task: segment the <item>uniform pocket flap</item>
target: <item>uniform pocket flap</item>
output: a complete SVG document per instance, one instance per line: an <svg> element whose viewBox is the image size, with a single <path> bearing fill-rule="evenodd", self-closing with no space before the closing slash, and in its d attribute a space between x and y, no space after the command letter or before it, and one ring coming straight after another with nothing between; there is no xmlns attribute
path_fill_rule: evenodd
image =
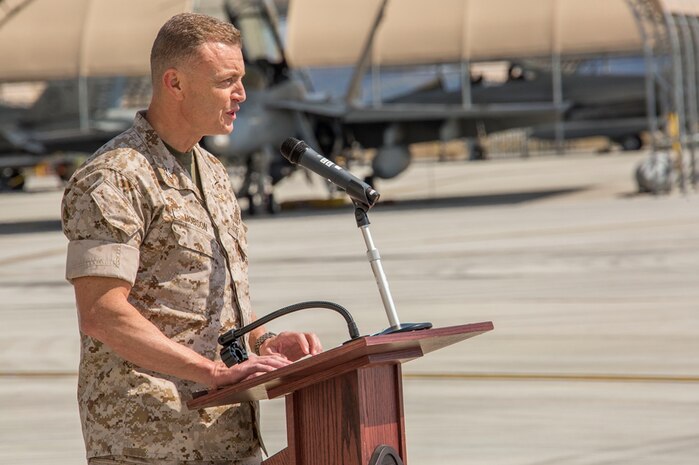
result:
<svg viewBox="0 0 699 465"><path fill-rule="evenodd" d="M185 248L199 252L213 258L214 256L214 244L216 240L215 237L206 232L188 225L178 222L172 222L172 228L173 232L179 245Z"/></svg>
<svg viewBox="0 0 699 465"><path fill-rule="evenodd" d="M244 232L239 235L234 234L234 232L228 229L228 233L236 247L243 260L247 260L247 243L246 236Z"/></svg>
<svg viewBox="0 0 699 465"><path fill-rule="evenodd" d="M95 188L91 193L91 197L99 209L104 219L112 226L127 234L130 238L143 227L143 223L133 207L127 200L123 193L109 182L105 180Z"/></svg>

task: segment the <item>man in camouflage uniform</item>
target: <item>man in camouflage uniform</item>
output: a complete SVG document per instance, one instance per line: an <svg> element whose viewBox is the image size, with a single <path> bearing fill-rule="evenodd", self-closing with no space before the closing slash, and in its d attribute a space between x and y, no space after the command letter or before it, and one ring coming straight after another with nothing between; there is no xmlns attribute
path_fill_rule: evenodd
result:
<svg viewBox="0 0 699 465"><path fill-rule="evenodd" d="M257 328L247 339L251 359L229 369L218 358L217 337L229 329L250 323L255 317L250 308L246 231L224 167L197 143L205 135L230 133L240 104L246 99L242 81L244 69L239 32L231 25L203 15L183 14L171 18L161 29L150 53L154 95L147 111L136 114L134 126L101 148L74 174L64 194L62 214L64 232L69 240L66 275L75 289L82 343L78 396L88 461L91 465L132 463L259 464L261 459L255 402L191 411L185 406L193 391L230 384L282 367L294 360L322 349L314 334L285 332L276 335Z"/></svg>

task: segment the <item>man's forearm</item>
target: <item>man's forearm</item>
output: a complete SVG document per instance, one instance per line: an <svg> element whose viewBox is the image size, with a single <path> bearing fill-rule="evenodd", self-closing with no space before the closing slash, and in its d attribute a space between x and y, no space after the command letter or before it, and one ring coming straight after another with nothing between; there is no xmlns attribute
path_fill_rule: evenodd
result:
<svg viewBox="0 0 699 465"><path fill-rule="evenodd" d="M154 325L142 316L134 307L129 310L125 309L120 310L118 316L103 324L98 325L93 336L108 346L121 357L142 368L208 385L212 384L214 362L206 358L185 346L169 339Z"/></svg>
<svg viewBox="0 0 699 465"><path fill-rule="evenodd" d="M215 363L192 350L167 338L160 330L127 301L128 290L113 289L94 300L80 294L76 284L81 331L107 345L122 358L142 368L208 385L214 384L213 378L215 369Z"/></svg>
<svg viewBox="0 0 699 465"><path fill-rule="evenodd" d="M193 381L215 388L219 386L238 383L242 380L278 369L291 363L285 356L275 354L258 357L252 354L248 360L229 368L222 361L212 361L183 345L170 340L159 329L127 301L131 286L126 282L115 278L97 277L74 278L73 284L75 289L80 328L82 332L103 342L122 358L142 368Z"/></svg>

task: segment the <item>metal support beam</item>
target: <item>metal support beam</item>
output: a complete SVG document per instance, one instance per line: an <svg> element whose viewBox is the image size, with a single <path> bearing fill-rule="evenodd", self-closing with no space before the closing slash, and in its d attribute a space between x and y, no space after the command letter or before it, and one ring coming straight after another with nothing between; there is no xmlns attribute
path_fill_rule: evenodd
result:
<svg viewBox="0 0 699 465"><path fill-rule="evenodd" d="M469 60L461 60L461 86L462 106L466 109L470 109L472 105L471 83L470 62Z"/></svg>
<svg viewBox="0 0 699 465"><path fill-rule="evenodd" d="M375 109L382 105L381 82L380 66L372 60L371 71L371 97L372 105Z"/></svg>
<svg viewBox="0 0 699 465"><path fill-rule="evenodd" d="M657 138L659 127L656 109L657 107L656 83L655 79L656 71L656 64L653 49L642 13L636 6L636 3L629 1L629 6L634 16L643 45L644 58L645 64L645 78L646 108L651 149L652 153L655 153L657 149Z"/></svg>
<svg viewBox="0 0 699 465"><path fill-rule="evenodd" d="M678 111L676 107L676 87L675 83L677 75L674 65L677 47L671 39L670 25L660 3L656 0L626 0L645 29L647 40L647 46L651 49L653 60L652 78L655 84L654 88L656 108L660 115L658 122L659 129L664 131L657 133L656 142L659 147L679 146L678 137L671 134L672 128L671 121L677 121Z"/></svg>
<svg viewBox="0 0 699 465"><path fill-rule="evenodd" d="M558 109L562 108L563 100L562 75L561 64L560 23L558 17L559 8L558 1L554 1L553 5L552 22L553 20L552 31L552 86L553 100L554 104L557 109L554 129L555 133L555 141L556 153L560 155L564 154L565 150L564 144L565 140L563 121L563 116Z"/></svg>
<svg viewBox="0 0 699 465"><path fill-rule="evenodd" d="M554 106L558 109L562 108L563 102L562 75L560 55L561 54L555 53L552 57L552 70L553 98ZM556 115L555 128L555 141L556 153L562 155L565 151L565 133L563 123L563 116L559 110Z"/></svg>
<svg viewBox="0 0 699 465"><path fill-rule="evenodd" d="M678 179L680 188L682 192L686 192L687 182L687 165L688 159L685 155L683 145L686 139L686 118L684 100L684 84L682 72L682 52L676 20L669 11L664 10L663 14L668 31L668 36L670 40L673 75L674 107L679 122L678 127L678 136L679 140L673 143L677 152L679 164L679 175Z"/></svg>
<svg viewBox="0 0 699 465"><path fill-rule="evenodd" d="M370 30L351 79L345 98L345 103L350 106L354 104L359 96L362 80L367 70L374 48L374 41L380 25L383 19L388 0L384 0L377 11L374 21ZM373 62L372 69L373 71Z"/></svg>
<svg viewBox="0 0 699 465"><path fill-rule="evenodd" d="M699 18L696 16L687 16L688 24L689 24L694 46L694 52L695 64L699 62ZM699 180L699 173L697 173L697 163L696 158L693 154L691 161L691 171L690 176L692 185L696 190ZM699 83L699 66L695 66L695 72L694 76L695 88L697 83ZM695 90L695 99L694 104L699 114L699 93ZM699 133L699 126L695 130Z"/></svg>
<svg viewBox="0 0 699 465"><path fill-rule="evenodd" d="M678 14L677 19L679 26L680 36L682 40L685 69L683 76L686 84L684 88L687 112L687 144L690 150L688 165L688 179L691 184L695 176L694 175L694 168L696 156L696 139L699 128L699 117L697 109L696 74L695 48L691 30L686 16L682 14Z"/></svg>

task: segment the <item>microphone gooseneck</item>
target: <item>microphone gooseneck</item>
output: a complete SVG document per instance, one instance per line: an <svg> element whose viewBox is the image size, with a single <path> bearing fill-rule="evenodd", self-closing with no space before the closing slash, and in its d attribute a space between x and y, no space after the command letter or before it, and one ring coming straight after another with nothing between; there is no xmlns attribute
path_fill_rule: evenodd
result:
<svg viewBox="0 0 699 465"><path fill-rule="evenodd" d="M357 339L360 335L357 326L353 318L347 309L340 305L332 302L324 301L308 301L294 304L287 306L270 313L239 329L232 329L223 334L219 337L218 342L222 347L220 354L223 361L229 367L242 362L248 359L248 355L246 350L244 344L239 341L241 337L251 331L275 319L290 313L305 309L316 308L323 308L333 310L339 313L345 319L351 339Z"/></svg>

